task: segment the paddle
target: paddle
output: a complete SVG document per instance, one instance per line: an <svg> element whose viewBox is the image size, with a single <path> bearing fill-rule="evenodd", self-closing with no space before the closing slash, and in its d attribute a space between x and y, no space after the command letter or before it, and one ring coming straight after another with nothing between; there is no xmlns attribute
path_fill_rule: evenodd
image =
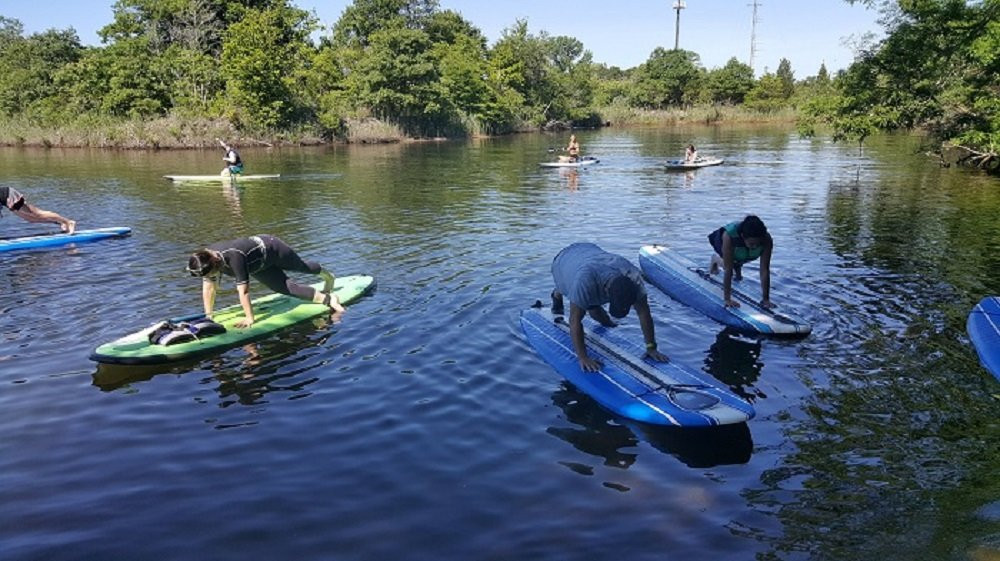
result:
<svg viewBox="0 0 1000 561"><path fill-rule="evenodd" d="M0 237L0 241L5 241L18 239L25 238L39 238L60 235L66 235L66 232L44 232L44 233L21 235L10 236Z"/></svg>
<svg viewBox="0 0 1000 561"><path fill-rule="evenodd" d="M696 410L705 409L718 403L722 400L717 396L701 392L696 390L712 387L705 384L681 384L665 382L646 370L633 366L631 361L625 357L617 350L585 330L584 334L587 343L596 347L618 362L618 366L624 370L630 371L640 376L650 384L650 392L665 390L669 393L670 399L680 406L690 410ZM554 322L568 325L562 316L557 316Z"/></svg>

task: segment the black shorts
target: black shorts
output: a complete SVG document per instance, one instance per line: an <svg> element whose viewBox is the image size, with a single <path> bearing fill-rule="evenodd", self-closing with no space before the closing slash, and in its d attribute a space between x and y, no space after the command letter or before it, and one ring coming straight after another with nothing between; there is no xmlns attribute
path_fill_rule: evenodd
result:
<svg viewBox="0 0 1000 561"><path fill-rule="evenodd" d="M0 205L4 206L13 211L17 211L24 206L25 202L24 196L14 188L8 187L0 187Z"/></svg>

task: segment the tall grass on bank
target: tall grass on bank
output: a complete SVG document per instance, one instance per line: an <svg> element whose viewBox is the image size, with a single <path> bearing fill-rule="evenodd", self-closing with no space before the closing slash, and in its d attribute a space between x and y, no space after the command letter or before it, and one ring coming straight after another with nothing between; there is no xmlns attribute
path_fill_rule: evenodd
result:
<svg viewBox="0 0 1000 561"><path fill-rule="evenodd" d="M0 146L82 147L122 149L167 149L216 147L215 138L223 138L241 146L266 145L302 145L335 142L362 143L391 143L412 139L400 124L365 116L345 119L341 137L331 139L328 134L306 125L290 129L251 134L239 131L226 119L175 115L145 120L137 118L126 119L104 116L82 115L71 122L56 125L42 124L22 116L0 119ZM601 120L613 126L654 126L690 124L786 123L795 121L798 115L795 109L787 108L769 112L758 111L741 106L696 106L688 109L648 110L637 109L623 104L613 104L599 109ZM454 137L490 136L490 131L474 118L467 116L458 121L431 133ZM499 132L531 132L539 130L539 126L526 119L522 119Z"/></svg>
<svg viewBox="0 0 1000 561"><path fill-rule="evenodd" d="M392 123L369 117L357 119L346 119L346 131L345 140L350 143L382 143L399 142L408 137L400 126Z"/></svg>
<svg viewBox="0 0 1000 561"><path fill-rule="evenodd" d="M215 138L223 138L241 146L282 144L311 144L323 142L319 136L307 128L256 135L241 134L228 120L174 116L145 120L136 118L124 119L102 116L84 115L74 121L57 125L43 125L22 117L0 119L0 145L14 146L67 147L87 147L125 149L167 149L217 147Z"/></svg>
<svg viewBox="0 0 1000 561"><path fill-rule="evenodd" d="M613 126L646 126L688 124L756 123L790 123L797 121L798 113L795 108L784 108L774 111L760 111L740 106L721 106L707 105L681 109L654 110L640 109L621 104L613 104L597 109L603 121Z"/></svg>

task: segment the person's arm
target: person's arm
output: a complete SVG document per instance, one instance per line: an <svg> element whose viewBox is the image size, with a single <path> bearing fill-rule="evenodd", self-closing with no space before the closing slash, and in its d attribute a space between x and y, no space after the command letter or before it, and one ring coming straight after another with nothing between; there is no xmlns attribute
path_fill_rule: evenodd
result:
<svg viewBox="0 0 1000 561"><path fill-rule="evenodd" d="M570 314L569 321L570 333L573 344L581 369L587 372L597 372L600 368L600 363L588 356L585 345L584 330L582 322L585 312L586 311L571 302L570 305Z"/></svg>
<svg viewBox="0 0 1000 561"><path fill-rule="evenodd" d="M657 350L654 324L646 296L641 296L633 305L639 319L640 325L644 340L646 351L645 356L660 362L664 362L669 360L666 355Z"/></svg>
<svg viewBox="0 0 1000 561"><path fill-rule="evenodd" d="M205 276L202 280L202 286L203 306L206 318L211 319L214 311L214 303L217 290L216 281Z"/></svg>
<svg viewBox="0 0 1000 561"><path fill-rule="evenodd" d="M605 327L612 328L618 326L616 324L602 306L596 306L588 310L590 317Z"/></svg>
<svg viewBox="0 0 1000 561"><path fill-rule="evenodd" d="M760 259L760 278L762 290L762 295L761 306L765 308L771 308L774 306L770 301L769 297L770 287L770 262L773 245L765 248Z"/></svg>
<svg viewBox="0 0 1000 561"><path fill-rule="evenodd" d="M243 320L238 321L234 326L238 328L244 328L249 327L253 324L255 320L249 293L249 283L237 284L237 289L239 300L245 316Z"/></svg>
<svg viewBox="0 0 1000 561"><path fill-rule="evenodd" d="M726 231L722 233L722 241L724 272L723 288L724 304L727 307L739 307L739 303L731 299L733 271L734 267L733 258L733 243L731 238Z"/></svg>

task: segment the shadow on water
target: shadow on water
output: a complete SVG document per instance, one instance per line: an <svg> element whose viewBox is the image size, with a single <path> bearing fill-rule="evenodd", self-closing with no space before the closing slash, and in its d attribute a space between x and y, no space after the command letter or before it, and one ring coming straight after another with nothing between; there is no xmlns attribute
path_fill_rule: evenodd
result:
<svg viewBox="0 0 1000 561"><path fill-rule="evenodd" d="M751 435L746 423L703 428L685 428L648 425L620 418L609 413L590 397L576 389L567 382L563 382L558 390L551 395L552 402L563 410L565 418L576 427L549 427L546 432L567 442L580 451L604 459L604 465L626 469L636 462L638 454L622 450L635 447L641 439L660 451L674 456L685 465L695 468L747 463L751 457L753 446ZM575 465L566 466L576 471L589 475L590 467Z"/></svg>
<svg viewBox="0 0 1000 561"><path fill-rule="evenodd" d="M757 399L764 399L768 396L754 385L760 376L763 365L759 359L761 352L761 339L744 335L732 328L727 327L718 333L716 340L707 351L705 361L705 370L730 388L735 394L752 403Z"/></svg>

